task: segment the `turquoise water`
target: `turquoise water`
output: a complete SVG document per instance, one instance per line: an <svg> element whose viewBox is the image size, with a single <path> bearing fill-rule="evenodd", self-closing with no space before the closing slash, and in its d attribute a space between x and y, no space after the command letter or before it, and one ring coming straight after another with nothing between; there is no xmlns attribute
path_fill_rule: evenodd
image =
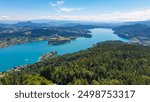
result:
<svg viewBox="0 0 150 102"><path fill-rule="evenodd" d="M44 41L34 42L26 44L23 44L15 46L7 47L9 48L4 48L0 49L0 72L5 71L12 68L13 67L21 65L32 64L38 61L40 56L46 53L53 51L57 51L60 55L68 53L71 53L86 49L93 46L93 44L97 44L96 43L108 40L121 40L126 42L128 40L119 37L116 35L112 33L114 32L110 29L93 29L92 32L92 38L85 38L81 37L74 40L69 43L68 43L61 45L50 46L48 45L48 41Z"/></svg>

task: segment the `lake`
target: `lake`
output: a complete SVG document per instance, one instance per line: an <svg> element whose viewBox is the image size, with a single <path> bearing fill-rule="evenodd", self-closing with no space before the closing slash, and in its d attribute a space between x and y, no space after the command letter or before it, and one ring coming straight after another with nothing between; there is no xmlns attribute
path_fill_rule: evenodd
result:
<svg viewBox="0 0 150 102"><path fill-rule="evenodd" d="M24 65L28 64L32 64L38 61L40 56L41 56L46 53L52 52L53 51L57 51L59 55L62 55L67 53L71 53L86 49L93 46L93 44L97 44L96 43L108 40L120 40L125 42L129 41L128 40L121 38L114 34L113 35L113 31L110 29L105 29L100 28L96 29L92 29L92 38L87 38L81 37L74 40L69 43L68 43L61 45L50 46L48 45L48 41L43 41L35 42L24 44L13 46L5 48L1 48L0 51L0 72L8 70L16 66Z"/></svg>

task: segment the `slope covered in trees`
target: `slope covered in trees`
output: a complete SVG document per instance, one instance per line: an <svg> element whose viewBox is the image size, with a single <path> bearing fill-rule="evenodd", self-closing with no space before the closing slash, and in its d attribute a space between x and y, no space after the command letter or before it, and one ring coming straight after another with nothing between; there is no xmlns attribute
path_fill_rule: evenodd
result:
<svg viewBox="0 0 150 102"><path fill-rule="evenodd" d="M150 48L148 47L141 46L137 45L132 45L121 42L113 42L109 41L111 42L106 42L100 43L89 49L75 53L71 54L67 54L62 56L58 56L52 59L34 64L27 67L28 68L23 68L19 71L14 71L10 73L5 73L5 75L1 80L1 84L52 84L66 85L71 84L76 85L80 84L85 85L89 84L96 85L107 84L107 85L111 84L116 85L120 84L131 85L140 84L138 85L145 84L150 84Z"/></svg>
<svg viewBox="0 0 150 102"><path fill-rule="evenodd" d="M133 25L125 25L114 28L113 29L115 34L117 34L117 35L125 38L129 38L130 40L130 38L139 37L145 37L150 38L150 27L146 25L142 24L135 24Z"/></svg>

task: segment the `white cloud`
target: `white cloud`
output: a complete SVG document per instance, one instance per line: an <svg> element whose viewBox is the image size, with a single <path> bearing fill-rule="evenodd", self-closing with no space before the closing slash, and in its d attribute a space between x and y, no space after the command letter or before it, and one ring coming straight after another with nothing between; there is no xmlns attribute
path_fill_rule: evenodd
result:
<svg viewBox="0 0 150 102"><path fill-rule="evenodd" d="M137 21L150 20L150 9L139 9L135 10L126 12L121 12L119 11L107 14L102 14L82 15L75 16L67 15L52 15L48 17L52 19L57 19L64 20L62 19L73 20L79 20L94 21ZM68 12L80 10L81 9L61 8L63 9L59 9L60 11L58 12Z"/></svg>
<svg viewBox="0 0 150 102"><path fill-rule="evenodd" d="M26 17L23 16L19 17L21 16L15 17L11 17L4 15L6 16L0 16L0 20L25 20L36 19L34 18L39 19L48 19L65 20L75 20L90 21L101 22L118 21L137 21L150 20L150 8L146 8L148 9L138 9L126 12L124 12L118 11L107 14L102 14L98 13L96 14L92 14L92 13L88 15L71 15L63 13L59 13L55 15L44 16L38 17L28 17L30 16ZM68 8L62 7L56 10L59 10L56 12L67 12L67 13L69 12L78 11L82 9L74 8ZM61 9L62 8L64 9Z"/></svg>
<svg viewBox="0 0 150 102"><path fill-rule="evenodd" d="M11 18L8 16L1 16L0 19L5 20L7 20Z"/></svg>
<svg viewBox="0 0 150 102"><path fill-rule="evenodd" d="M62 0L61 1L57 1L58 6L59 5L63 5L64 3L64 1Z"/></svg>
<svg viewBox="0 0 150 102"><path fill-rule="evenodd" d="M60 8L59 7L58 12L66 12L67 13L75 11L80 11L82 9L78 8L67 8L63 7L65 8Z"/></svg>
<svg viewBox="0 0 150 102"><path fill-rule="evenodd" d="M63 5L65 2L63 0L59 0L55 2L49 2L50 6L55 7L57 7Z"/></svg>
<svg viewBox="0 0 150 102"><path fill-rule="evenodd" d="M106 14L102 15L103 19L105 18L107 20L114 20L129 21L139 21L146 20L150 19L150 9L139 9L135 10L127 12L119 12L110 14Z"/></svg>
<svg viewBox="0 0 150 102"><path fill-rule="evenodd" d="M50 6L55 7L56 7L56 4L52 3L53 2L49 2Z"/></svg>
<svg viewBox="0 0 150 102"><path fill-rule="evenodd" d="M76 11L80 11L82 9L78 8L72 8L64 7L65 2L63 1L65 0L58 0L55 2L49 2L50 6L55 10L56 10L57 13L68 13Z"/></svg>

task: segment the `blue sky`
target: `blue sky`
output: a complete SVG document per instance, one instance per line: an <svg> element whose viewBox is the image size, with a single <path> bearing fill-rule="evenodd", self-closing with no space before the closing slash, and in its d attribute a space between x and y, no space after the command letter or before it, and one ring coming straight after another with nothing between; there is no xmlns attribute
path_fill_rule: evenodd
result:
<svg viewBox="0 0 150 102"><path fill-rule="evenodd" d="M86 20L105 21L125 21L142 20L146 20L150 18L150 0L0 0L0 19L20 20L29 19L58 19L77 20Z"/></svg>

